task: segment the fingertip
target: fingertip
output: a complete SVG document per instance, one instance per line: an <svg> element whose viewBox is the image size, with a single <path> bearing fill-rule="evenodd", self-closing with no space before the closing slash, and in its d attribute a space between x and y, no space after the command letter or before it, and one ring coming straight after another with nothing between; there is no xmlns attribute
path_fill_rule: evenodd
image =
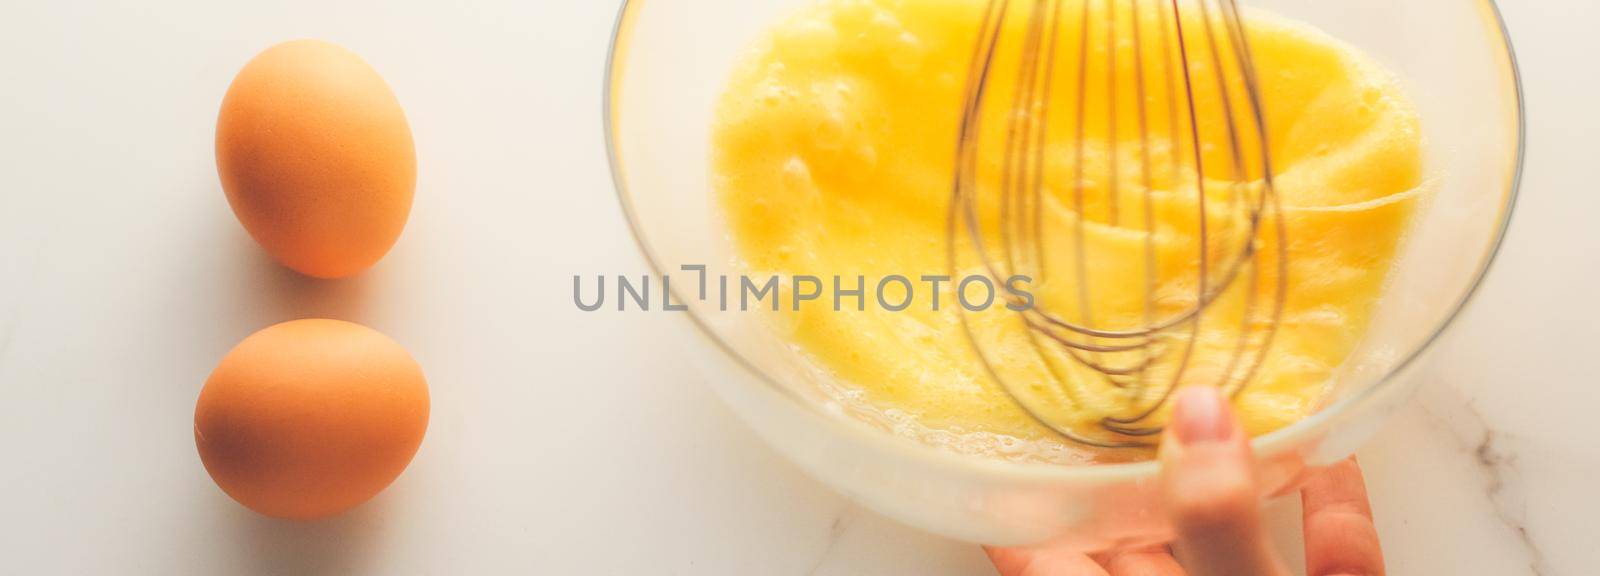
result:
<svg viewBox="0 0 1600 576"><path fill-rule="evenodd" d="M1171 550L1165 546L1149 547L1116 551L1102 554L1098 560L1108 573L1117 576L1184 576L1185 572L1177 562Z"/></svg>
<svg viewBox="0 0 1600 576"><path fill-rule="evenodd" d="M1253 462L1248 438L1225 396L1215 387L1191 386L1178 391L1171 422L1161 443L1159 457L1162 463L1162 476L1167 483L1180 485L1206 483L1221 491L1227 482L1253 484ZM1192 491L1196 486L1187 486L1184 491Z"/></svg>
<svg viewBox="0 0 1600 576"><path fill-rule="evenodd" d="M1177 391L1168 437L1184 446L1226 441L1239 434L1238 423L1228 400L1217 387L1210 386L1187 386Z"/></svg>
<svg viewBox="0 0 1600 576"><path fill-rule="evenodd" d="M987 546L983 547L1000 576L1056 576L1060 575L1087 576L1107 576L1106 571L1086 554L1058 548L1003 548Z"/></svg>
<svg viewBox="0 0 1600 576"><path fill-rule="evenodd" d="M1218 572L1201 572L1207 574L1276 574L1279 564L1266 545L1260 517L1261 495L1257 485L1248 439L1224 395L1214 387L1192 387L1180 391L1176 399L1172 421L1161 449L1162 470L1161 479L1164 502L1177 535L1174 547L1201 566L1220 567Z"/></svg>
<svg viewBox="0 0 1600 576"><path fill-rule="evenodd" d="M998 572L1003 576L1007 575L1020 574L1027 565L1027 559L1019 549L988 546L982 546L984 551Z"/></svg>
<svg viewBox="0 0 1600 576"><path fill-rule="evenodd" d="M1307 566L1310 574L1357 574L1367 576L1384 574L1383 554L1361 470L1353 458L1315 472L1301 491Z"/></svg>

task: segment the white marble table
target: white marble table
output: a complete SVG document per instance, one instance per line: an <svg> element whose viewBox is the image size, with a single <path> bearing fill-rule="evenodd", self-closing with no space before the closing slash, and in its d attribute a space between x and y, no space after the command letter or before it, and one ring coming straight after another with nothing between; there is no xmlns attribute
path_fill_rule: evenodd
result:
<svg viewBox="0 0 1600 576"><path fill-rule="evenodd" d="M0 10L0 456L0 572L34 574L472 574L485 573L714 574L987 574L978 549L899 526L841 500L751 438L663 341L673 333L663 315L579 314L570 303L570 275L642 271L612 195L599 130L601 68L615 2L485 2L466 9L436 4L183 2L17 2ZM1531 140L1524 200L1497 273L1442 350L1418 399L1363 452L1393 574L1583 575L1600 563L1590 519L1600 512L1600 429L1589 417L1600 405L1600 299L1593 295L1600 276L1600 196L1592 192L1600 121L1598 9L1592 0L1508 0L1505 8L1526 68ZM210 154L214 112L231 74L257 49L303 35L344 42L377 63L409 110L422 162L416 211L391 257L364 277L342 283L305 280L269 264L234 222L218 188ZM368 506L333 521L301 526L258 518L233 504L209 481L192 449L193 398L214 362L238 339L270 323L301 316L329 316L366 322L408 345L428 372L434 396L433 423L419 457L397 484ZM1290 550L1296 525L1292 503L1275 512Z"/></svg>

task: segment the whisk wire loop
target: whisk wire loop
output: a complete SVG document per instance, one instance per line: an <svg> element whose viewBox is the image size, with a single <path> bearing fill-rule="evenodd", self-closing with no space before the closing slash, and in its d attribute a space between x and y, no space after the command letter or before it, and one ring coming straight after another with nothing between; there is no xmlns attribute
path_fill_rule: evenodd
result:
<svg viewBox="0 0 1600 576"><path fill-rule="evenodd" d="M975 40L963 101L947 226L947 262L952 275L974 265L995 279L1025 274L1038 283L1047 296L1013 314L1021 329L1020 345L993 342L993 329L978 327L981 313L959 310L961 324L986 370L1037 420L1073 442L1111 448L1149 446L1162 429L1156 418L1179 385L1215 385L1236 397L1262 368L1282 318L1288 283L1284 217L1274 185L1265 113L1243 16L1234 0L987 0ZM1130 288L1093 283L1096 270L1125 255L1092 244L1107 234L1137 235L1141 281ZM1196 367L1202 340L1211 337L1202 327L1218 321L1217 303L1238 293L1237 333L1221 366ZM1171 226L1192 226L1195 245L1174 271L1160 251ZM1138 313L1115 310L1100 300L1121 296L1109 288L1140 290ZM1187 222L1164 222L1161 217L1189 198L1193 198ZM1017 349L1040 369L1019 372ZM1104 103L1093 103L1095 80L1102 79ZM1064 118L1050 114L1053 105L1073 106ZM1054 254L1062 240L1072 245L1065 255ZM1004 119L1000 130L985 124L991 118ZM1071 181L1062 184L1051 176L1064 172Z"/></svg>

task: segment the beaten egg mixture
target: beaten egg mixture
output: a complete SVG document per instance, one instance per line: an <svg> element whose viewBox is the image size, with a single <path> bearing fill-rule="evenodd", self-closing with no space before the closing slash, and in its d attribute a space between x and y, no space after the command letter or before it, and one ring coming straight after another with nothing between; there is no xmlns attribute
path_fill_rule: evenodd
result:
<svg viewBox="0 0 1600 576"><path fill-rule="evenodd" d="M862 311L852 296L835 311L831 289L806 306L773 314L773 326L863 405L975 446L1054 445L1064 442L1018 401L1085 435L1105 437L1097 425L1106 415L1126 415L1158 399L1159 385L1133 400L1069 362L1064 382L1019 338L1020 324L1004 310L968 316L981 343L1003 366L1011 393L983 367L951 301L951 282L938 295L919 283L905 311L886 310L870 288L879 277L949 274L947 225L964 89L985 3L978 0L825 0L797 12L768 31L737 66L719 103L713 132L713 184L737 256L749 274L841 276L848 290L860 276L868 283ZM1203 314L1197 331L1175 330L1170 338L1196 343L1182 384L1221 382L1242 330L1262 330L1277 277L1276 250L1285 254L1287 297L1264 360L1236 399L1236 409L1253 435L1284 427L1318 408L1332 376L1362 337L1415 208L1424 173L1418 115L1391 74L1351 47L1305 25L1254 12L1244 20L1257 71L1284 234L1263 226L1255 284L1244 274ZM1196 304L1197 197L1203 192L1213 206L1226 206L1235 181L1260 187L1259 161L1235 175L1230 150L1259 158L1259 138L1230 149L1218 95L1233 79L1216 73L1206 44L1195 35L1204 22L1191 5L1180 15L1187 30L1204 184L1196 183L1191 140L1166 138L1175 126L1188 135L1190 116L1166 113L1183 93L1158 90L1174 71L1154 59L1165 53L1176 63L1170 35L1173 12L1139 11L1144 66L1134 66L1133 3L1094 1L1087 24L1075 8L1063 10L1053 92L1041 214L1044 230L1067 231L1082 221L1096 323L1107 328L1137 327L1151 304L1162 317ZM1038 303L1068 315L1077 308L1070 233L1046 233L1047 269L1065 271L1029 285ZM990 82L989 130L1003 130L1016 84L1015 66L999 65ZM994 61L1017 62L1026 15L1007 18ZM1135 74L1146 74L1145 133L1138 132ZM1087 73L1077 75L1079 39L1086 30L1092 37ZM1178 346L1168 346L1152 375L1171 377ZM958 273L982 274L970 246L964 246ZM1074 138L1074 110L1082 93L1084 139ZM1081 214L1071 208L1072 181L1079 181L1085 198ZM1230 230L1225 210L1213 209L1213 230ZM1247 291L1257 290L1254 316L1247 315ZM1148 250L1156 251L1153 278L1145 265ZM986 139L984 146L1003 146L1002 135ZM1146 182L1140 146L1150 157ZM1118 21L1114 49L1108 20ZM1146 201L1155 221L1141 220ZM1108 181L1121 182L1112 199ZM1162 424L1163 408L1148 423Z"/></svg>

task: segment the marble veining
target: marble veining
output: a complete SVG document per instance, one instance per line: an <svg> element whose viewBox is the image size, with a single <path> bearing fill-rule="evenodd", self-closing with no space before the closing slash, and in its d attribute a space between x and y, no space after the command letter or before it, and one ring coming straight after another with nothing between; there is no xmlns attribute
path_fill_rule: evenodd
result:
<svg viewBox="0 0 1600 576"><path fill-rule="evenodd" d="M1477 400L1465 397L1462 393L1442 383L1431 383L1433 388L1446 388L1450 394L1425 394L1420 400L1422 411L1432 418L1433 424L1442 428L1456 441L1456 449L1470 456L1483 477L1484 496L1493 507L1495 517L1517 536L1527 555L1530 573L1536 576L1546 576L1550 574L1542 549L1527 521L1527 510L1521 473L1518 464L1523 445L1515 434L1494 425L1476 405Z"/></svg>
<svg viewBox="0 0 1600 576"><path fill-rule="evenodd" d="M822 548L806 573L808 575L817 574L830 558L841 540L850 529L859 510L855 505L846 503L839 511L830 522L827 538Z"/></svg>

